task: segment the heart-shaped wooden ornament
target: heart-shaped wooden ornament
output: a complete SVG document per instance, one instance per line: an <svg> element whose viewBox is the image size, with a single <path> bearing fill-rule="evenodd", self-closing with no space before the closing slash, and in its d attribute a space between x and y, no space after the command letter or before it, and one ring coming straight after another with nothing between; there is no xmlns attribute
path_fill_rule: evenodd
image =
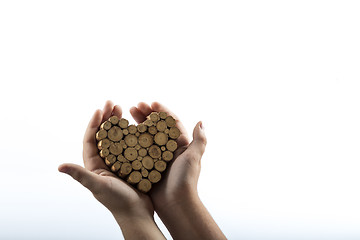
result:
<svg viewBox="0 0 360 240"><path fill-rule="evenodd" d="M160 181L163 173L166 171L167 165L173 158L173 154L177 147L176 139L180 136L180 132L176 125L175 119L171 116L164 112L152 112L143 123L137 125L129 125L129 121L123 118L120 119L116 116L111 116L109 119L102 123L99 130L96 134L97 144L99 150L99 154L104 160L106 165L110 167L111 171L117 174L120 178L124 179L129 183L137 187L138 190L147 193L152 187L152 185Z"/></svg>

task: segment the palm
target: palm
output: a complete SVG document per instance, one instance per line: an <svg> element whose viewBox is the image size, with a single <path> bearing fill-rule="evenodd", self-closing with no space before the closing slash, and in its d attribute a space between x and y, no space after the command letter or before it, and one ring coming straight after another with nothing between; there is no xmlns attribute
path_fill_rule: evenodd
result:
<svg viewBox="0 0 360 240"><path fill-rule="evenodd" d="M95 169L92 170L90 169L87 169L97 174L102 177L102 183L105 187L107 191L112 192L113 195L128 196L132 198L136 198L137 194L135 189L131 187L123 181L116 176L113 172L109 171L107 167ZM96 161L104 161L99 157L97 157Z"/></svg>
<svg viewBox="0 0 360 240"><path fill-rule="evenodd" d="M146 195L138 191L119 178L113 173L109 169L99 155L96 143L95 134L101 123L112 115L116 115L121 119L121 109L117 106L114 107L111 102L107 102L102 113L101 111L97 111L94 115L89 124L84 137L83 156L84 164L86 169L100 176L98 185L100 185L99 189L102 189L98 193L94 193L94 196L107 207L110 209L119 209L118 204L126 205L129 208L139 208L144 207L146 211L153 212L153 207L150 198Z"/></svg>
<svg viewBox="0 0 360 240"><path fill-rule="evenodd" d="M120 106L114 106L111 102L107 102L104 108L103 112L98 111L91 120L85 134L83 155L84 163L86 169L99 175L100 176L99 183L102 186L99 194L94 194L97 199L110 209L115 209L120 208L113 203L125 205L130 208L144 208L144 211L153 212L153 208L152 201L157 208L170 203L180 196L185 192L189 190L190 183L194 181L199 171L198 166L193 166L194 161L191 161L191 154L187 149L189 145L189 140L186 131L181 122L177 121L177 125L182 134L177 141L178 147L174 155L175 161L173 161L162 181L154 186L149 196L140 192L126 183L111 172L99 155L96 143L95 134L101 124L112 115L116 115L121 119L122 113ZM163 111L168 113L177 119L177 117L162 105L155 103L151 107L144 103L140 103L138 108L131 108L131 113L135 120L139 123L144 121L147 115L154 111L158 112Z"/></svg>
<svg viewBox="0 0 360 240"><path fill-rule="evenodd" d="M201 166L192 166L192 164L189 155L186 150L183 152L175 159L173 163L169 168L167 173L162 181L158 185L154 187L153 191L151 191L150 195L154 203L156 208L163 206L160 205L168 204L172 202L181 200L182 196L187 196L188 191L192 190L193 185L191 184L199 171L197 168Z"/></svg>
<svg viewBox="0 0 360 240"><path fill-rule="evenodd" d="M105 193L95 196L96 198L110 209L119 209L118 203L120 203L128 209L144 208L148 212L152 213L154 210L150 198L146 195L141 193L130 186L111 172L105 169L101 169L94 172L99 172L99 174L103 179L103 184L102 191ZM103 197L106 196L106 198Z"/></svg>
<svg viewBox="0 0 360 240"><path fill-rule="evenodd" d="M182 193L189 190L190 183L197 180L200 165L194 166L194 161L191 161L192 156L190 152L188 151L189 141L186 131L183 125L177 119L177 126L180 130L182 134L177 141L178 144L178 148L175 152L174 157L175 159L169 167L162 181L155 185L150 193L151 198L156 208L157 208L170 203L177 199L181 198ZM158 103L153 103L151 107L144 103L139 103L137 108L133 107L130 111L133 117L138 123L143 122L150 113L154 111L159 112L164 111L178 119L175 115L162 105Z"/></svg>

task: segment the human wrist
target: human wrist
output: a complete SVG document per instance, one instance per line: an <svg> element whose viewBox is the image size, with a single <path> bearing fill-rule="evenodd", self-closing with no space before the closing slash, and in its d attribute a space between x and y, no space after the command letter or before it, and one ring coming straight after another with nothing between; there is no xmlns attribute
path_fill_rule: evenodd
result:
<svg viewBox="0 0 360 240"><path fill-rule="evenodd" d="M156 209L158 215L169 231L173 238L182 239L201 239L197 231L197 226L193 224L193 220L198 221L198 214L199 210L203 211L204 207L197 193L193 193L174 200L160 209Z"/></svg>
<svg viewBox="0 0 360 240"><path fill-rule="evenodd" d="M114 215L115 218L122 232L125 239L131 239L135 240L140 239L164 239L163 235L156 224L154 220L153 215L147 214L134 214L130 215Z"/></svg>
<svg viewBox="0 0 360 240"><path fill-rule="evenodd" d="M154 213L149 213L148 211L144 209L143 211L139 210L138 211L132 210L116 211L112 211L112 213L115 219L120 227L129 225L128 224L128 223L149 222L154 221L153 214Z"/></svg>
<svg viewBox="0 0 360 240"><path fill-rule="evenodd" d="M197 194L193 194L182 199L185 200L169 205L168 209L162 209L158 214L161 219L167 228L174 239L227 239L224 235L209 213Z"/></svg>
<svg viewBox="0 0 360 240"><path fill-rule="evenodd" d="M171 194L171 197L167 197L165 203L163 202L160 204L154 204L155 210L160 217L164 216L165 217L168 215L172 215L173 212L177 212L181 211L185 213L185 214L193 208L193 206L197 206L202 203L201 202L198 193L196 189L189 189L176 193L178 194Z"/></svg>

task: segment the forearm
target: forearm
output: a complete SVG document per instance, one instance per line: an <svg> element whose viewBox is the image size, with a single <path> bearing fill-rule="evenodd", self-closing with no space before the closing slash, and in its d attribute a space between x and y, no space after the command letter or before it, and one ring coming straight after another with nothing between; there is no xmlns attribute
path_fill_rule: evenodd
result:
<svg viewBox="0 0 360 240"><path fill-rule="evenodd" d="M114 215L115 218L122 231L123 235L126 240L151 239L165 239L164 235L162 233L156 224L152 216L146 216L146 217L138 215L133 215L129 217L119 216Z"/></svg>
<svg viewBox="0 0 360 240"><path fill-rule="evenodd" d="M224 235L199 198L197 194L196 194L180 204L175 204L167 208L169 209L164 209L157 212L159 216L168 229L174 239L226 239L225 235Z"/></svg>

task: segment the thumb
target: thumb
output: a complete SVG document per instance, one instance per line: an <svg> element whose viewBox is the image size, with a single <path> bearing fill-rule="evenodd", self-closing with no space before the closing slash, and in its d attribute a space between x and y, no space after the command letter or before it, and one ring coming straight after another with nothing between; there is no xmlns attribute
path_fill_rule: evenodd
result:
<svg viewBox="0 0 360 240"><path fill-rule="evenodd" d="M192 153L196 155L199 159L200 160L204 152L206 147L207 141L205 134L203 125L201 121L199 122L198 122L193 131L193 140L190 144L187 150Z"/></svg>
<svg viewBox="0 0 360 240"><path fill-rule="evenodd" d="M89 190L94 193L98 190L95 188L99 185L97 183L99 180L99 176L96 174L78 165L69 163L61 164L58 168L59 172L65 173L69 175L74 179L80 183Z"/></svg>

